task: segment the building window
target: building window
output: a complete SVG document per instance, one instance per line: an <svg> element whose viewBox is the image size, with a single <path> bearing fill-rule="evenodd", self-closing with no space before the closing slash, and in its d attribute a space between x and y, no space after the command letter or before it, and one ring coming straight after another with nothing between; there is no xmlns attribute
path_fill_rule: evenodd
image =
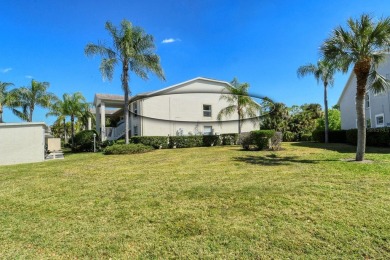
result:
<svg viewBox="0 0 390 260"><path fill-rule="evenodd" d="M366 93L365 100L365 107L368 108L370 107L370 98L368 93Z"/></svg>
<svg viewBox="0 0 390 260"><path fill-rule="evenodd" d="M134 117L137 117L138 115L138 109L137 102L134 102L133 105L133 113Z"/></svg>
<svg viewBox="0 0 390 260"><path fill-rule="evenodd" d="M134 126L133 128L134 132L133 134L134 136L138 136L138 126Z"/></svg>
<svg viewBox="0 0 390 260"><path fill-rule="evenodd" d="M212 126L204 126L204 130L203 134L206 135L212 135L213 133L213 131Z"/></svg>
<svg viewBox="0 0 390 260"><path fill-rule="evenodd" d="M376 128L377 127L383 127L384 125L384 114L377 114L379 115L375 115Z"/></svg>
<svg viewBox="0 0 390 260"><path fill-rule="evenodd" d="M203 116L206 117L211 117L212 113L212 110L211 105L203 105Z"/></svg>

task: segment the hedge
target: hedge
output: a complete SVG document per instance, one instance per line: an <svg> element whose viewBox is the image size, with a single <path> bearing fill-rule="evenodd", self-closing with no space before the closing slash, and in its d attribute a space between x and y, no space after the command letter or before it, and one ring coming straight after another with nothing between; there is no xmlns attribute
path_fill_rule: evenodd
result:
<svg viewBox="0 0 390 260"><path fill-rule="evenodd" d="M273 130L255 130L257 131L252 131L249 133L243 133L240 138L240 141L243 148L247 150L252 149L250 148L254 146L256 150L262 150L268 148L270 148L270 139L275 135L275 131Z"/></svg>
<svg viewBox="0 0 390 260"><path fill-rule="evenodd" d="M213 146L222 145L222 137L221 137L218 135L204 135L203 138L203 142L202 146Z"/></svg>
<svg viewBox="0 0 390 260"><path fill-rule="evenodd" d="M169 137L165 136L133 136L135 137L131 137L130 141L133 143L137 144L140 143L142 144L151 146L155 148L156 149L162 148L164 149L168 148L169 144Z"/></svg>
<svg viewBox="0 0 390 260"><path fill-rule="evenodd" d="M366 146L379 146L386 147L390 146L390 128L386 127L382 128L366 128ZM357 129L350 129L348 130L333 130L329 131L329 143L348 143L353 145L357 145ZM313 137L314 141L320 142L324 142L324 131L313 131Z"/></svg>
<svg viewBox="0 0 390 260"><path fill-rule="evenodd" d="M169 139L169 148L181 148L198 147L203 146L203 136L201 135L197 135L195 136L170 136Z"/></svg>
<svg viewBox="0 0 390 260"><path fill-rule="evenodd" d="M390 128L386 127L382 127L384 128L367 128L366 131L366 145L369 146L389 147L390 145ZM354 145L357 145L357 129L349 129L351 130L347 130L346 139L347 142Z"/></svg>
<svg viewBox="0 0 390 260"><path fill-rule="evenodd" d="M329 130L328 133L328 141L331 143L347 143L347 130ZM313 138L313 141L320 142L325 142L325 131L323 130L317 130L312 133Z"/></svg>
<svg viewBox="0 0 390 260"><path fill-rule="evenodd" d="M228 134L223 134L219 135L221 136L222 145L234 145L238 144L239 140L239 134L235 133L226 133Z"/></svg>
<svg viewBox="0 0 390 260"><path fill-rule="evenodd" d="M142 144L114 144L114 145L106 147L104 150L104 154L106 155L110 155L129 154L135 154L148 152L153 150L155 149L151 146L147 146Z"/></svg>

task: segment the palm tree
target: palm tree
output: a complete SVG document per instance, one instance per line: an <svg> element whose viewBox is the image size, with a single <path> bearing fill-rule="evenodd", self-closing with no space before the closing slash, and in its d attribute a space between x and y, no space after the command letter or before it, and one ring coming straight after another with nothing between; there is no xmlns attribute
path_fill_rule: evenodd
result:
<svg viewBox="0 0 390 260"><path fill-rule="evenodd" d="M74 145L74 134L75 118L79 119L83 118L86 114L90 116L90 107L85 98L80 92L77 92L73 94L64 94L62 100L58 100L51 106L50 111L46 116L56 116L58 117L57 121L63 121L64 129L64 133L66 133L66 117L69 116L71 123L71 128L72 148Z"/></svg>
<svg viewBox="0 0 390 260"><path fill-rule="evenodd" d="M13 103L11 98L12 98L9 91L7 91L7 87L12 86L13 86L13 83L1 82L0 83L0 123L3 123L3 117L2 119L3 112L3 108L4 106L13 107L12 103Z"/></svg>
<svg viewBox="0 0 390 260"><path fill-rule="evenodd" d="M240 135L243 122L245 118L250 118L254 124L254 125L258 122L260 110L260 105L253 101L253 99L249 96L248 91L249 87L250 87L248 83L239 83L237 78L234 78L230 83L230 85L226 86L225 89L230 94L222 94L219 100L224 100L228 102L229 106L225 107L218 113L217 118L220 122L223 117L228 117L237 112L238 118L238 132Z"/></svg>
<svg viewBox="0 0 390 260"><path fill-rule="evenodd" d="M13 90L11 94L17 99L17 106L22 108L21 111L14 108L14 113L23 120L28 122L32 122L33 117L33 113L36 105L46 108L50 107L53 101L57 100L57 97L53 93L47 92L49 86L49 82L39 82L32 79L30 87L23 87Z"/></svg>
<svg viewBox="0 0 390 260"><path fill-rule="evenodd" d="M121 23L121 28L119 29L114 26L110 22L106 22L105 27L111 35L113 42L112 48L108 47L103 44L87 44L85 48L85 54L88 56L99 54L103 57L100 66L100 70L103 77L112 80L115 66L119 63L122 69L122 73L121 78L125 101L124 107L125 127L125 141L127 145L129 141L129 96L131 93L128 83L130 79L129 74L129 70L143 79L148 79L148 73L152 72L162 79L165 80L164 74L160 65L160 57L154 53L155 47L152 36L145 33L142 28L134 26L127 20L123 20Z"/></svg>
<svg viewBox="0 0 390 260"><path fill-rule="evenodd" d="M349 67L352 65L357 81L356 103L357 121L358 135L356 157L356 161L363 161L365 153L366 133L365 106L364 103L367 87L375 93L384 91L385 87L389 87L389 82L381 75L376 71L377 67L385 58L385 51L390 44L390 19L387 18L374 22L372 17L366 14L362 14L359 19L354 20L351 18L347 20L348 28L345 29L340 26L335 29L327 40L321 45L321 50L325 59L331 63L337 63L343 72L347 72Z"/></svg>
<svg viewBox="0 0 390 260"><path fill-rule="evenodd" d="M60 125L62 121L63 123L64 139L64 143L66 143L66 138L67 134L66 127L66 118L68 114L67 111L67 103L68 97L67 99L67 94L64 94L62 100L59 99L54 102L50 107L50 111L46 114L46 117L51 116L56 116L57 118L56 122L54 123Z"/></svg>
<svg viewBox="0 0 390 260"><path fill-rule="evenodd" d="M334 65L324 60L317 61L317 65L309 63L309 64L299 67L297 71L298 77L302 77L309 74L313 74L318 84L321 79L324 86L324 97L325 119L325 143L328 143L329 119L328 121L328 108L327 89L328 85L333 86L334 80L334 75L336 70Z"/></svg>
<svg viewBox="0 0 390 260"><path fill-rule="evenodd" d="M89 106L84 97L80 92L77 92L71 95L67 95L66 100L66 108L67 114L70 116L71 124L72 148L74 145L74 128L75 118L79 118L83 117L83 115L89 111Z"/></svg>

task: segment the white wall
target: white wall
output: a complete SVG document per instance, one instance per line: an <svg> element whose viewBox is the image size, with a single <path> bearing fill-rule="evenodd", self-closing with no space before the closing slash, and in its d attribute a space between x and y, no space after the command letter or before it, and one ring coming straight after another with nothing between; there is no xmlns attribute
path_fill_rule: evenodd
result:
<svg viewBox="0 0 390 260"><path fill-rule="evenodd" d="M0 165L5 165L36 162L44 161L44 152L45 140L44 136L45 130L45 123L5 123L0 125Z"/></svg>
<svg viewBox="0 0 390 260"><path fill-rule="evenodd" d="M218 112L229 105L225 100L220 100L221 93L226 85L221 83L199 80L157 96L142 99L139 103L139 110L143 116L137 119L133 124L139 124L139 135L148 136L158 136L175 135L178 130L182 131L184 135L200 133L204 133L204 126L212 126L214 132L221 133L238 133L238 121L224 122L224 120L237 120L238 116L235 112L231 117L223 119L221 124L217 119ZM246 132L260 128L254 125L250 122L244 122L242 128L242 132ZM212 105L212 117L206 117L203 114L203 105Z"/></svg>

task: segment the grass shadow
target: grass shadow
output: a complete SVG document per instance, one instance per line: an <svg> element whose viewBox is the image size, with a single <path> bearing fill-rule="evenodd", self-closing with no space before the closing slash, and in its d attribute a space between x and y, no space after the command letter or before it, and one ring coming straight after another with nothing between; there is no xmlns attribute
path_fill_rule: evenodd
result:
<svg viewBox="0 0 390 260"><path fill-rule="evenodd" d="M325 161L338 161L336 160L329 159L325 160L303 159L298 159L301 157L297 156L279 156L275 154L269 154L271 155L266 155L264 156L260 155L258 156L250 155L243 157L237 157L233 158L234 160L251 164L267 166L288 165L293 163L314 164Z"/></svg>
<svg viewBox="0 0 390 260"><path fill-rule="evenodd" d="M291 146L293 146L311 148L317 148L322 149L339 152L340 153L355 153L356 151L356 146L350 144L340 143L332 143L324 144L326 143L308 142L294 142L296 143L291 143ZM390 154L390 148L384 147L368 147L370 146L366 147L366 153L367 153Z"/></svg>

